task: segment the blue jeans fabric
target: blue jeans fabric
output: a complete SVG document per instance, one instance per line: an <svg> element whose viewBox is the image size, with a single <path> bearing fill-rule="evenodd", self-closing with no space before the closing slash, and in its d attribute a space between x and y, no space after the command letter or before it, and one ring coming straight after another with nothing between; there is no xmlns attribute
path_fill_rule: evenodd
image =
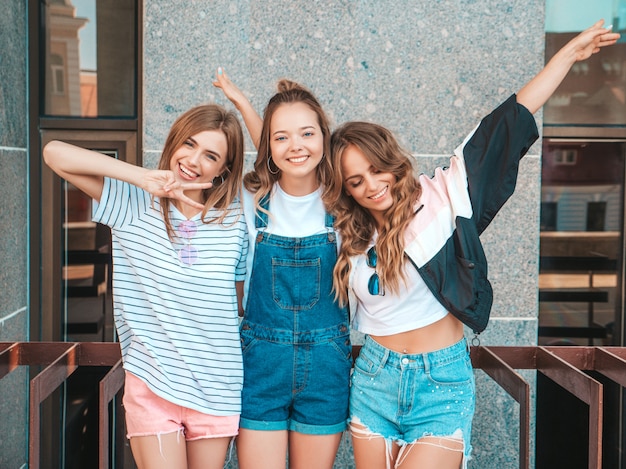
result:
<svg viewBox="0 0 626 469"><path fill-rule="evenodd" d="M243 350L244 380L240 427L255 430L290 430L308 434L333 434L345 430L348 414L350 372L352 360L347 309L339 307L332 297L332 272L337 256L336 238L331 221L328 233L300 238L291 238L268 234L265 230L258 233L245 313L241 326L241 337Z"/></svg>
<svg viewBox="0 0 626 469"><path fill-rule="evenodd" d="M350 418L359 422L371 432L400 445L411 444L425 436L453 436L461 429L465 447L465 456L469 458L472 419L475 411L475 382L469 354L469 347L465 339L445 349L423 354L402 354L385 348L367 336L355 365L352 377L350 399Z"/></svg>

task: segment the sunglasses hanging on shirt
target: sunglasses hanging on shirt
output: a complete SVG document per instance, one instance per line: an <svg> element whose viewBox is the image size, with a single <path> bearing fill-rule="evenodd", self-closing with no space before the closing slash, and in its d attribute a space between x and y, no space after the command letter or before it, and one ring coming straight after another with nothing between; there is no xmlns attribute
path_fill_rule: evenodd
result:
<svg viewBox="0 0 626 469"><path fill-rule="evenodd" d="M190 243L197 233L197 226L195 222L190 220L184 220L179 223L177 227L177 233L180 238L184 239L186 244L178 251L179 260L184 264L190 266L196 262L198 258L198 249Z"/></svg>
<svg viewBox="0 0 626 469"><path fill-rule="evenodd" d="M385 295L384 288L382 288L380 279L378 273L376 269L377 265L377 253L374 245L367 251L366 258L367 266L375 270L368 282L368 290L371 295L378 295L383 296Z"/></svg>

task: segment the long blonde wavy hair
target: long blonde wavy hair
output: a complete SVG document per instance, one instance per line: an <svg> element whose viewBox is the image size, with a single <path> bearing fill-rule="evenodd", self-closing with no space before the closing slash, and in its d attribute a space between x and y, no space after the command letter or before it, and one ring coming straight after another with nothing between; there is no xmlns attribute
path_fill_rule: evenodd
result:
<svg viewBox="0 0 626 469"><path fill-rule="evenodd" d="M334 170L332 183L325 200L327 205L336 218L335 226L341 235L342 240L340 252L333 274L333 280L335 295L341 305L347 304L347 287L351 268L350 257L364 253L378 228L378 237L376 242L377 260L377 270L385 290L395 292L399 290L400 282L405 280L404 269L404 232L414 215L414 205L422 190L416 178L411 155L400 146L391 132L382 126L367 122L347 122L334 131L331 138L331 163ZM370 212L358 204L347 192L344 185L345 177L341 162L344 151L349 145L361 151L374 168L382 172L391 173L395 176L396 182L391 188L392 205L383 215L384 225L379 227Z"/></svg>
<svg viewBox="0 0 626 469"><path fill-rule="evenodd" d="M191 108L176 119L169 132L158 166L159 170L169 170L171 160L174 154L190 137L204 131L218 130L223 132L227 142L226 167L221 176L223 181L203 191L204 201L204 207L201 218L203 223L217 222L222 223L229 212L229 206L240 193L244 160L244 141L242 128L234 112L229 111L217 104L207 104ZM169 216L171 200L167 198L160 198L160 204L162 213L170 239L174 239L174 231ZM223 211L219 217L209 219L205 216L211 207Z"/></svg>
<svg viewBox="0 0 626 469"><path fill-rule="evenodd" d="M332 176L332 171L329 159L330 147L330 130L329 121L319 102L309 90L297 83L283 78L277 84L277 92L269 101L264 111L263 122L259 144L257 158L254 165L254 170L244 176L244 185L246 189L255 194L254 198L257 208L262 199L269 194L275 182L280 181L281 171L271 172L269 167L271 155L270 143L271 139L271 119L278 108L283 104L303 103L316 113L323 138L323 146L324 156L316 168L317 180L324 189L323 200L328 189Z"/></svg>

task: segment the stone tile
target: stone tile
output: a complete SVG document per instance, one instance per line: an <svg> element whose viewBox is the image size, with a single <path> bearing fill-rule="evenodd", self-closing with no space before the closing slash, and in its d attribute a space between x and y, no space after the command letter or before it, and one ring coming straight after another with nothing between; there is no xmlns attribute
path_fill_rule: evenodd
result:
<svg viewBox="0 0 626 469"><path fill-rule="evenodd" d="M0 380L0 417L2 423L0 435L0 468L17 468L26 467L26 454L28 443L28 432L27 428L28 416L28 369L21 367Z"/></svg>
<svg viewBox="0 0 626 469"><path fill-rule="evenodd" d="M10 0L4 3L3 13L0 17L0 49L1 53L0 82L0 146L19 147L25 148L27 131L26 124L27 109L26 90L27 79L26 58L27 45L26 24L26 10L27 2L15 0Z"/></svg>
<svg viewBox="0 0 626 469"><path fill-rule="evenodd" d="M28 234L27 219L27 169L26 152L19 150L0 149L0 179L4 181L10 181L11 190L4 191L3 202L0 206L0 217L3 221L0 225L0 252L2 252L2 268L0 268L0 319L26 305L27 253Z"/></svg>

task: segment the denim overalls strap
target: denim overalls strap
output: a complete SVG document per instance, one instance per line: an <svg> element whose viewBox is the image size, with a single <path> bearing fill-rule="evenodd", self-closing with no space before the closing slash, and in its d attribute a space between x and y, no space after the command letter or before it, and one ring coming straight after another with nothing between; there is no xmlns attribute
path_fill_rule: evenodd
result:
<svg viewBox="0 0 626 469"><path fill-rule="evenodd" d="M266 194L261 200L259 204L263 211L258 208L256 210L255 222L255 226L257 230L266 229L268 225L269 199L269 194ZM327 212L325 215L325 227L329 229L329 230L333 230L333 226L335 217Z"/></svg>
<svg viewBox="0 0 626 469"><path fill-rule="evenodd" d="M287 237L268 233L269 196L262 198L256 213L255 224L258 231L255 243L255 249L245 316L241 328L242 334L251 334L260 339L286 343L314 343L349 334L347 309L338 306L332 291L332 273L337 257L337 237L333 227L334 218L326 212L325 219L326 233L302 237Z"/></svg>

